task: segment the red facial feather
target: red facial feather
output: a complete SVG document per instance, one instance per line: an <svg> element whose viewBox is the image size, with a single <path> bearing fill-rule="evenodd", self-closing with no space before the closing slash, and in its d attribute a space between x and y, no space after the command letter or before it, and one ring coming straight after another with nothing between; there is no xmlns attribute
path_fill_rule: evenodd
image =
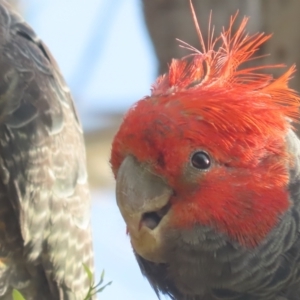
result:
<svg viewBox="0 0 300 300"><path fill-rule="evenodd" d="M288 82L295 69L294 65L278 79L259 71L280 66L264 66L252 68L241 68L242 64L250 60L258 49L270 36L259 34L249 36L244 33L248 18L244 18L237 33L232 34L231 30L235 17L230 20L229 29L215 39L210 34L206 50L200 30L198 31L204 52L196 51L189 57L172 61L168 73L158 78L152 89L152 94L136 103L127 114L113 142L111 162L115 175L126 154L134 155L140 162L149 164L156 173L163 176L177 194L171 199L173 215L171 222L173 226L189 228L197 223L213 226L246 246L253 246L260 242L275 225L281 213L288 209L289 203L287 187L289 178L288 170L292 155L286 152L285 137L291 126L290 122L298 119L299 96L288 87ZM214 161L210 170L200 173L192 183L184 177L188 168L191 154L197 150L205 150L211 155ZM216 44L221 42L221 46L216 50Z"/></svg>

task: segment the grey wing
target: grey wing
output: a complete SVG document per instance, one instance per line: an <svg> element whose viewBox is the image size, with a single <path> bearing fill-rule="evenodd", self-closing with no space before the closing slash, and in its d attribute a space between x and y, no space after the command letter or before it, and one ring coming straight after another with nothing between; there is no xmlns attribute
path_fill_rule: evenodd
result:
<svg viewBox="0 0 300 300"><path fill-rule="evenodd" d="M90 198L87 181L85 150L81 128L70 93L51 54L46 47L19 15L15 14L5 2L1 0L0 5L0 246L0 297L9 293L13 287L23 290L27 299L70 299L82 300L89 284L82 264L88 265L93 271L93 255L89 213L90 207Z"/></svg>

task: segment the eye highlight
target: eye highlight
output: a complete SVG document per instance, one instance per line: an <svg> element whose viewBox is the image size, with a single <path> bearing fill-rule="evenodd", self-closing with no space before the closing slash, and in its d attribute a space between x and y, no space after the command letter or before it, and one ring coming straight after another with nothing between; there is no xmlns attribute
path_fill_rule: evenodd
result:
<svg viewBox="0 0 300 300"><path fill-rule="evenodd" d="M203 151L200 151L196 152L192 155L191 160L192 166L196 168L201 170L205 170L209 168L211 165L211 160L210 156L205 152Z"/></svg>

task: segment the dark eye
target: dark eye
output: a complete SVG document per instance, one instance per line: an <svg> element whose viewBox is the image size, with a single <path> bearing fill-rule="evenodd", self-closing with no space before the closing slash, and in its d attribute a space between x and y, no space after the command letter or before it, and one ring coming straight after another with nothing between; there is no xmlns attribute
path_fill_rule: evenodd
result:
<svg viewBox="0 0 300 300"><path fill-rule="evenodd" d="M198 169L204 170L208 169L211 165L211 159L209 155L206 152L202 151L198 151L200 152L196 152L192 155L191 162L193 166L194 167Z"/></svg>

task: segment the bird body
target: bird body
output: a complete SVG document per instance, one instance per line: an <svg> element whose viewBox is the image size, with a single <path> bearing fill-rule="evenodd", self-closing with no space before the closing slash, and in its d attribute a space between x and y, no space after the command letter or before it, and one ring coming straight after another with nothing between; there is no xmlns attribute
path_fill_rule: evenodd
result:
<svg viewBox="0 0 300 300"><path fill-rule="evenodd" d="M293 130L293 122L298 119L299 95L288 87L288 82L295 70L294 65L280 77L276 79L262 70L281 66L241 67L243 63L253 59L254 54L270 36L259 34L250 36L245 33L247 18L243 20L238 30L232 34L233 16L228 30L224 30L215 40L210 32L207 45L203 41L200 30L195 21L202 47L202 52L186 44L194 52L188 57L171 61L168 73L158 78L152 89L152 93L135 104L127 113L113 141L111 159L112 168L117 182L116 192L118 206L126 223L136 257L142 271L156 292L166 294L177 300L300 300L300 142Z"/></svg>
<svg viewBox="0 0 300 300"><path fill-rule="evenodd" d="M0 181L0 299L12 299L12 289L18 289L27 300L46 299L83 300L86 294L89 286L83 263L93 271L93 254L89 215L90 201L85 160L85 152L81 126L69 91L54 59L45 45L24 21L6 2L1 0L0 5Z"/></svg>

